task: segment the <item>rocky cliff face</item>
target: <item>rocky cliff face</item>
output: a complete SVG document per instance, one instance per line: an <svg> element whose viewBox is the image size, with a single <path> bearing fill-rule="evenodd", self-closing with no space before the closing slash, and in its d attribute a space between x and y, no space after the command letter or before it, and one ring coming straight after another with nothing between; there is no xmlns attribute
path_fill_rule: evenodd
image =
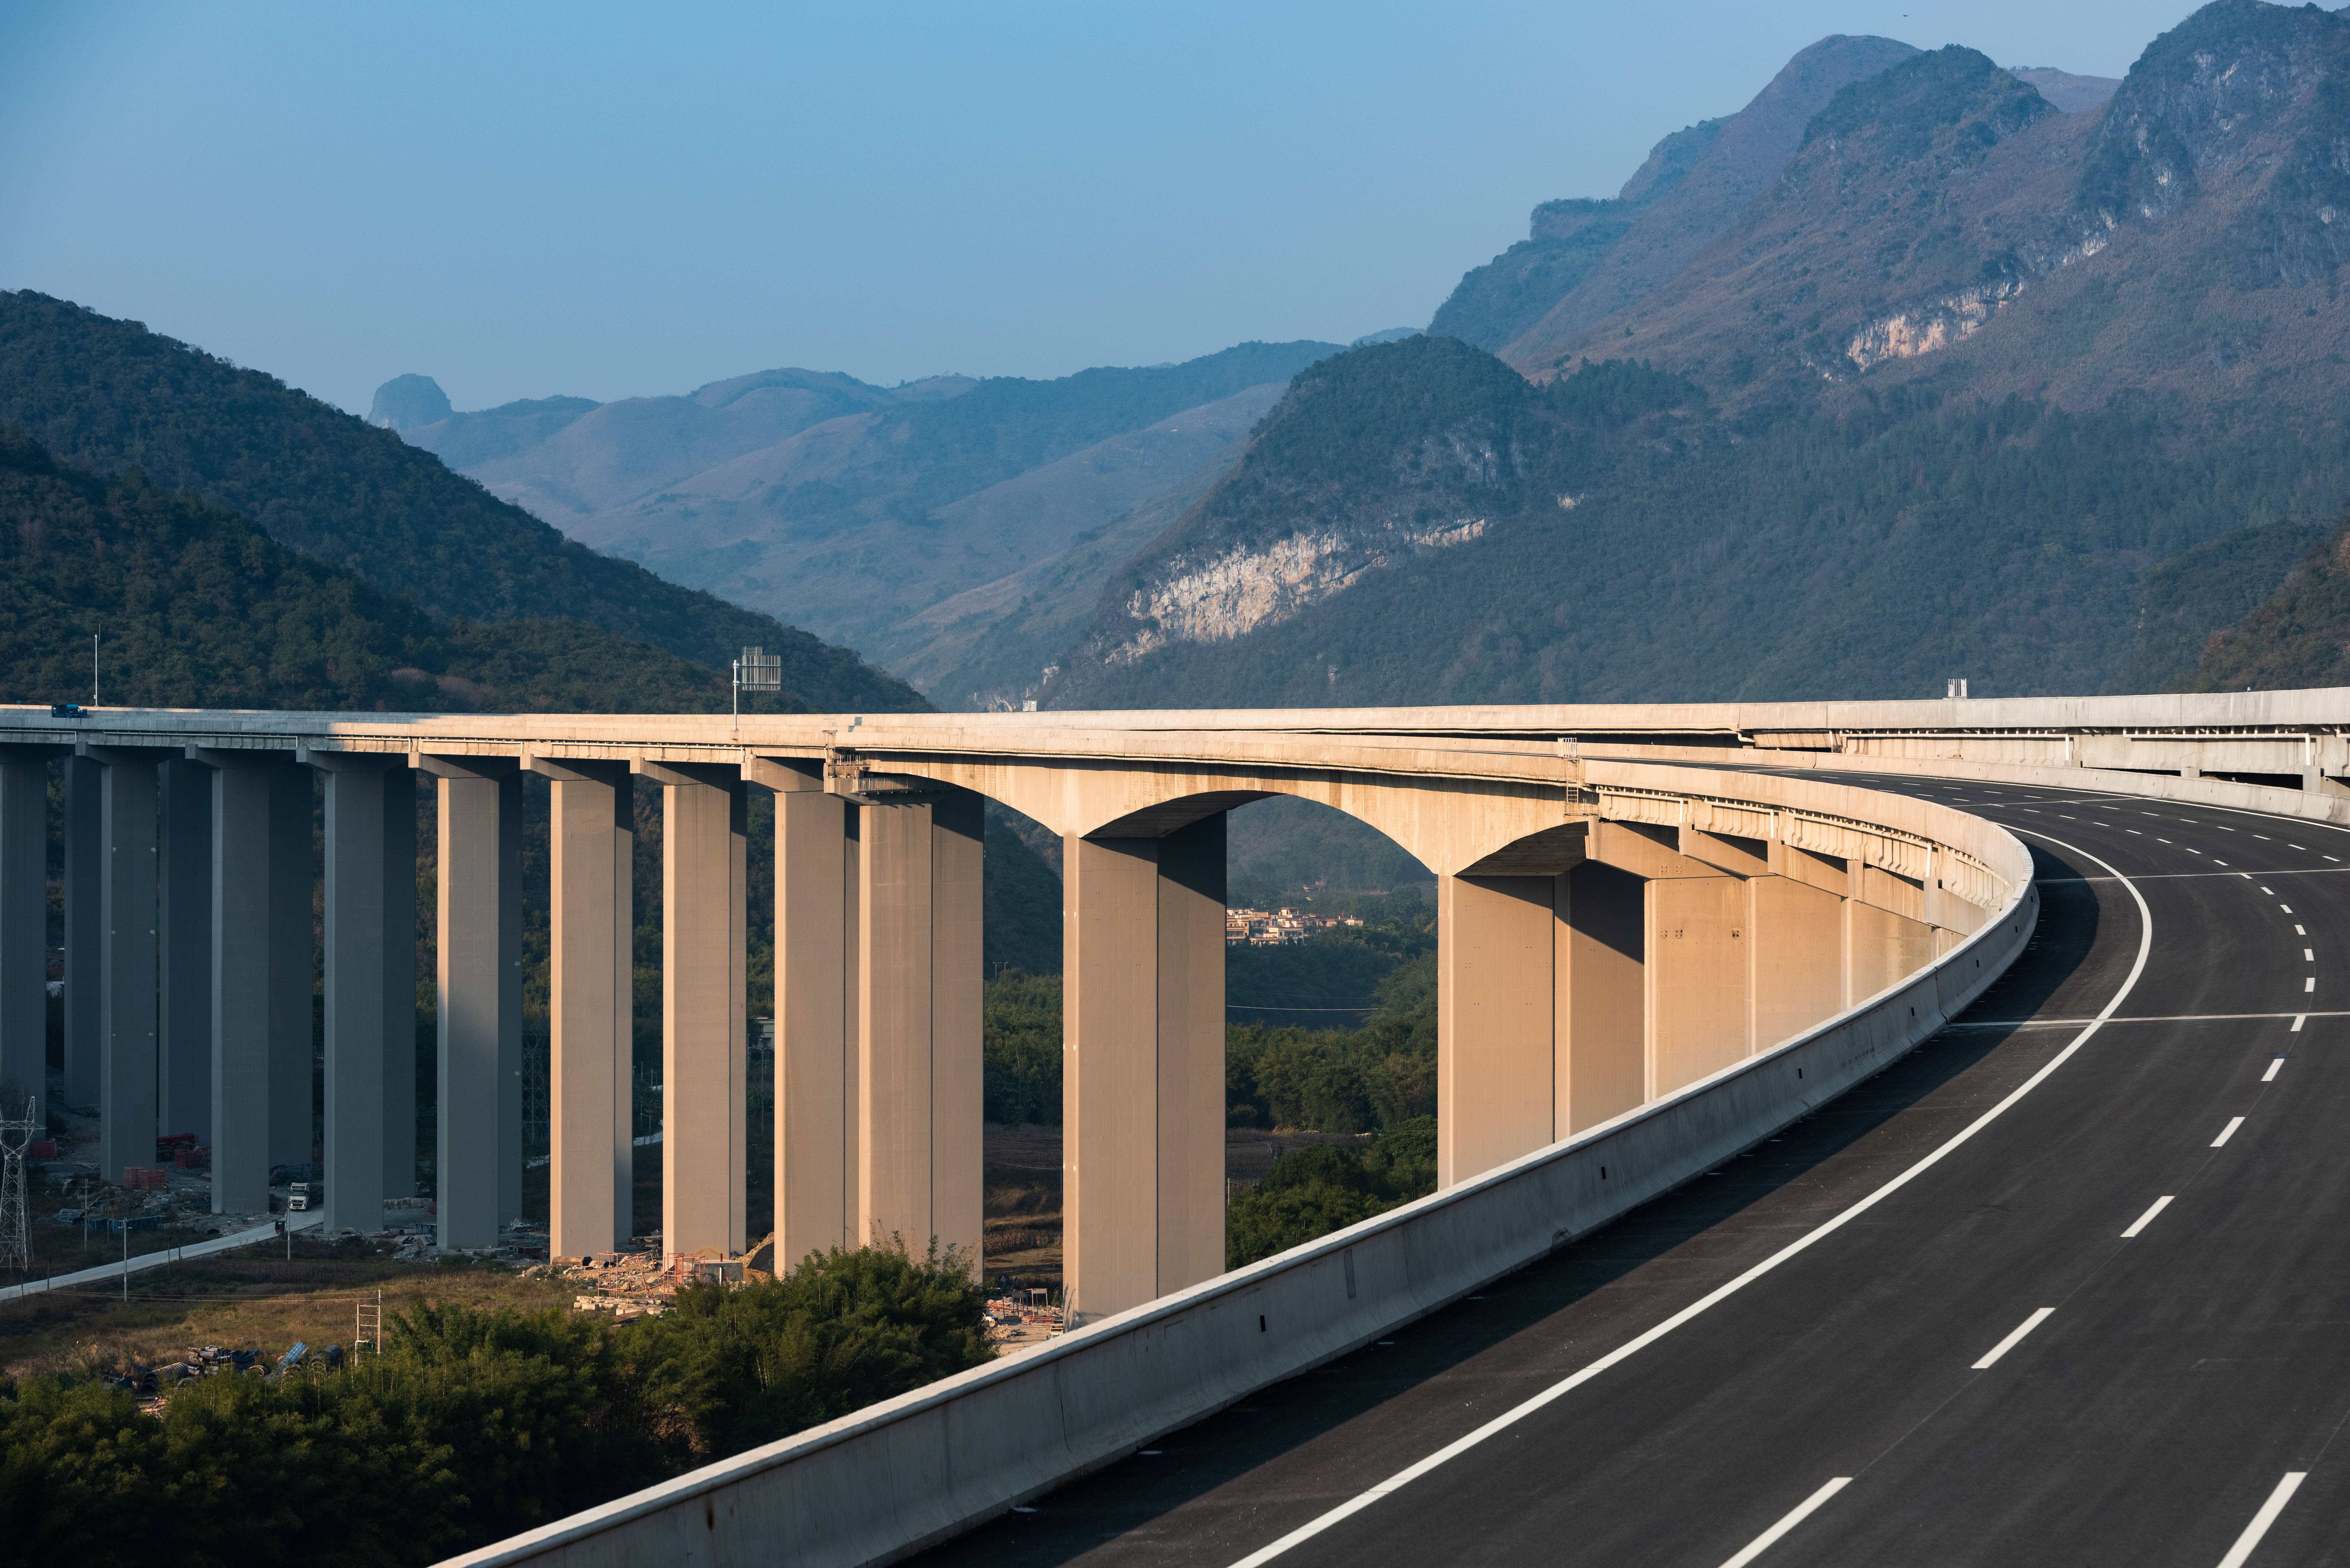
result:
<svg viewBox="0 0 2350 1568"><path fill-rule="evenodd" d="M2243 397L2319 409L2335 396L2350 342L2350 320L2332 307L2336 272L2350 254L2350 18L2323 11L2220 0L2155 41L2104 109L2063 115L1981 56L1953 47L1918 57L1838 92L1777 184L1667 286L1592 328L1556 361L1637 355L1709 381L1731 406L1820 386L1930 377L1993 399L2021 390L2090 409L2126 390L2174 394L2205 405Z"/></svg>
<svg viewBox="0 0 2350 1568"><path fill-rule="evenodd" d="M1558 389L1536 389L1493 358L1451 338L1430 336L1335 357L1303 374L1261 427L1236 469L1111 581L1080 644L1050 690L1051 707L1086 706L1087 693L1119 686L1123 672L1164 652L1233 644L1283 626L1371 582L1468 551L1493 549L1531 510L1553 517L1574 510L1595 449L1662 437L1642 422L1665 418L1692 395L1689 383L1627 366L1607 368Z"/></svg>
<svg viewBox="0 0 2350 1568"><path fill-rule="evenodd" d="M1797 54L1751 102L1725 122L1680 179L1646 205L1607 255L1533 324L1498 350L1511 363L1531 371L1551 367L1562 351L1598 322L1637 304L1672 278L1776 182L1802 144L1808 124L1841 88L1885 70L1918 52L1908 44L1882 37L1835 36Z"/></svg>
<svg viewBox="0 0 2350 1568"><path fill-rule="evenodd" d="M1486 535L1487 518L1467 518L1444 525L1416 525L1391 518L1363 517L1346 528L1295 533L1260 545L1235 546L1204 562L1173 559L1149 585L1131 590L1123 609L1135 629L1097 652L1105 665L1128 664L1170 644L1230 641L1352 587L1367 573L1388 568L1416 556L1471 542Z"/></svg>

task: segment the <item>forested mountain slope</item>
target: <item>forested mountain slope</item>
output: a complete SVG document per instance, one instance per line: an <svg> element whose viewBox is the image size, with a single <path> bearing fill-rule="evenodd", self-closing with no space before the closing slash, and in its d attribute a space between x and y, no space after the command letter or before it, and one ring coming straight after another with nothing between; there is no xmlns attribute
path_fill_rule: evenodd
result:
<svg viewBox="0 0 2350 1568"><path fill-rule="evenodd" d="M815 709L897 711L923 706L917 693L850 653L749 609L663 581L633 564L597 555L447 469L439 460L255 370L244 369L130 323L28 291L0 294L0 423L19 427L67 462L109 473L137 466L151 481L240 514L287 546L356 573L386 595L404 595L432 615L479 620L563 617L581 623L581 630L659 647L706 668L720 669L746 643L781 651L785 686Z"/></svg>
<svg viewBox="0 0 2350 1568"><path fill-rule="evenodd" d="M1912 54L1831 94L1778 179L1673 278L1526 379L1468 344L1428 337L1347 353L1301 374L1232 472L1114 578L1046 697L1051 707L1855 697L1933 692L1951 675L1995 694L2160 689L2194 663L2212 632L2241 621L2350 500L2350 403L2341 389L2350 325L2328 213L2350 212L2350 183L2324 150L2350 143L2350 18L2221 0L2155 41L2104 109L2062 115L2028 84L1963 47Z"/></svg>
<svg viewBox="0 0 2350 1568"><path fill-rule="evenodd" d="M2239 624L2214 633L2201 650L2199 661L2173 688L2191 691L2350 686L2350 524L2345 524L2306 552L2274 592Z"/></svg>
<svg viewBox="0 0 2350 1568"><path fill-rule="evenodd" d="M283 547L237 514L151 483L135 470L106 478L64 466L22 432L0 429L0 702L88 701L93 634L101 635L99 699L108 707L192 707L435 711L476 710L602 711L723 710L730 695L724 678L660 649L623 641L574 621L520 617L494 622L437 623L405 599L386 596L352 573Z"/></svg>

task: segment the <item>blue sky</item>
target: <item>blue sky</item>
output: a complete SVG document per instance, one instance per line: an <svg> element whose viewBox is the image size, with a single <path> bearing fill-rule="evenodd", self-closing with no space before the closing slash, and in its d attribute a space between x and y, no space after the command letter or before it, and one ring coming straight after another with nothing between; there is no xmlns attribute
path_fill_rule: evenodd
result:
<svg viewBox="0 0 2350 1568"><path fill-rule="evenodd" d="M560 392L609 400L792 363L889 382L944 371L1036 376L1190 358L1245 339L1327 338L1425 322L1461 273L1522 236L1528 208L1552 196L1611 194L1660 134L1743 104L1796 49L1831 32L1974 46L2001 62L2116 76L2189 5L2119 0L1745 4L1069 5L119 5L13 0L0 29L0 287L38 289L147 324L362 412L379 381L411 369L436 376L460 409Z"/></svg>

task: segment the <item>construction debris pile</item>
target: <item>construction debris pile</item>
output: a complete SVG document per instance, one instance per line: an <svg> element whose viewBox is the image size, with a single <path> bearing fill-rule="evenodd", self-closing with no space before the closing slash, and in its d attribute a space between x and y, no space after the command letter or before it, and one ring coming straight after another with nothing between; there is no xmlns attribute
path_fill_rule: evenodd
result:
<svg viewBox="0 0 2350 1568"><path fill-rule="evenodd" d="M988 1342L999 1345L1035 1345L1064 1331L1063 1309L1049 1303L1048 1293L1041 1288L1009 1293L988 1301L986 1311Z"/></svg>
<svg viewBox="0 0 2350 1568"><path fill-rule="evenodd" d="M729 1256L712 1247L691 1253L669 1254L655 1251L601 1253L554 1260L550 1272L554 1277L574 1281L588 1286L575 1297L574 1311L611 1311L617 1323L665 1313L681 1287L712 1281L735 1288L763 1275L740 1256Z"/></svg>

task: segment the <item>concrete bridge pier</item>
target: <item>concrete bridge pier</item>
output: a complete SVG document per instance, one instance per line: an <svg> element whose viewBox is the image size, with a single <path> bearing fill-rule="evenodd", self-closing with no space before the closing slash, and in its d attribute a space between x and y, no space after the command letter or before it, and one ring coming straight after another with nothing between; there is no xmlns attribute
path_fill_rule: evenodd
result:
<svg viewBox="0 0 2350 1568"><path fill-rule="evenodd" d="M550 1251L557 1257L607 1251L625 1244L632 1234L633 1123L632 788L625 763L530 759L525 765L550 778Z"/></svg>
<svg viewBox="0 0 2350 1568"><path fill-rule="evenodd" d="M0 745L0 1092L7 1116L22 1116L25 1097L38 1096L44 1115L49 1108L47 1084L46 898L47 840L47 762L53 747Z"/></svg>
<svg viewBox="0 0 2350 1568"><path fill-rule="evenodd" d="M1879 866L1854 863L1847 871L1855 888L1846 901L1846 1004L1850 1005L1877 992L1930 961L1936 950L1935 928L1924 919L1924 891L1918 882Z"/></svg>
<svg viewBox="0 0 2350 1568"><path fill-rule="evenodd" d="M1978 924L1981 913L1928 877L1816 853L1772 838L1634 821L1604 820L1535 836L1440 882L1440 1181L1448 1187L1683 1087L1810 1028L1920 968Z"/></svg>
<svg viewBox="0 0 2350 1568"><path fill-rule="evenodd" d="M209 1137L212 1121L212 770L179 754L161 763L159 770L161 821L158 862L159 946L159 1131Z"/></svg>
<svg viewBox="0 0 2350 1568"><path fill-rule="evenodd" d="M739 768L725 765L635 763L634 768L663 784L663 1019L664 1023L663 1250L677 1254L710 1246L738 1253L745 1247L746 1125L745 1017L746 799Z"/></svg>
<svg viewBox="0 0 2350 1568"><path fill-rule="evenodd" d="M1225 815L1222 811L1158 837L1065 838L1064 1276L1072 1288L1071 1324L1093 1321L1213 1276L1223 1270L1223 946Z"/></svg>
<svg viewBox="0 0 2350 1568"><path fill-rule="evenodd" d="M774 1198L775 1267L782 1272L811 1252L847 1246L858 1231L855 1210L857 1070L855 959L858 881L858 806L805 779L800 788L780 787L775 795L775 1073Z"/></svg>
<svg viewBox="0 0 2350 1568"><path fill-rule="evenodd" d="M101 1180L120 1180L122 1168L153 1164L157 1106L157 754L139 748L90 748L89 753L103 764L99 795L103 866L100 883L100 962L101 1051L99 1080L100 1134L98 1164Z"/></svg>
<svg viewBox="0 0 2350 1568"><path fill-rule="evenodd" d="M514 1216L500 1211L510 1150L514 1189L519 1191L519 1131L505 1128L506 1079L515 1078L517 1109L520 1044L519 878L516 848L521 781L515 759L422 754L415 760L437 779L439 884L437 919L437 1070L439 1095L435 1173L441 1247L479 1249L495 1246L499 1224Z"/></svg>
<svg viewBox="0 0 2350 1568"><path fill-rule="evenodd" d="M901 1241L920 1254L932 1240L977 1265L982 1229L983 1092L982 1057L983 805L975 795L954 790L907 804L866 803L858 806L856 1179L858 1243Z"/></svg>
<svg viewBox="0 0 2350 1568"><path fill-rule="evenodd" d="M325 774L325 1116L323 1132L327 1227L371 1232L381 1227L384 1199L408 1196L413 1186L415 1068L414 981L415 799L410 773L400 756L331 757L315 752L307 758Z"/></svg>
<svg viewBox="0 0 2350 1568"><path fill-rule="evenodd" d="M982 1062L983 802L959 789L889 790L852 800L822 792L815 778L780 771L759 779L776 792L776 983L775 1265L785 1270L813 1251L899 1241L919 1256L933 1240L977 1266L982 1230L983 1082Z"/></svg>
<svg viewBox="0 0 2350 1568"><path fill-rule="evenodd" d="M101 1044L100 966L103 943L100 889L104 857L100 803L103 766L93 758L75 753L64 759L63 901L64 905L64 1098L77 1109L98 1104Z"/></svg>

